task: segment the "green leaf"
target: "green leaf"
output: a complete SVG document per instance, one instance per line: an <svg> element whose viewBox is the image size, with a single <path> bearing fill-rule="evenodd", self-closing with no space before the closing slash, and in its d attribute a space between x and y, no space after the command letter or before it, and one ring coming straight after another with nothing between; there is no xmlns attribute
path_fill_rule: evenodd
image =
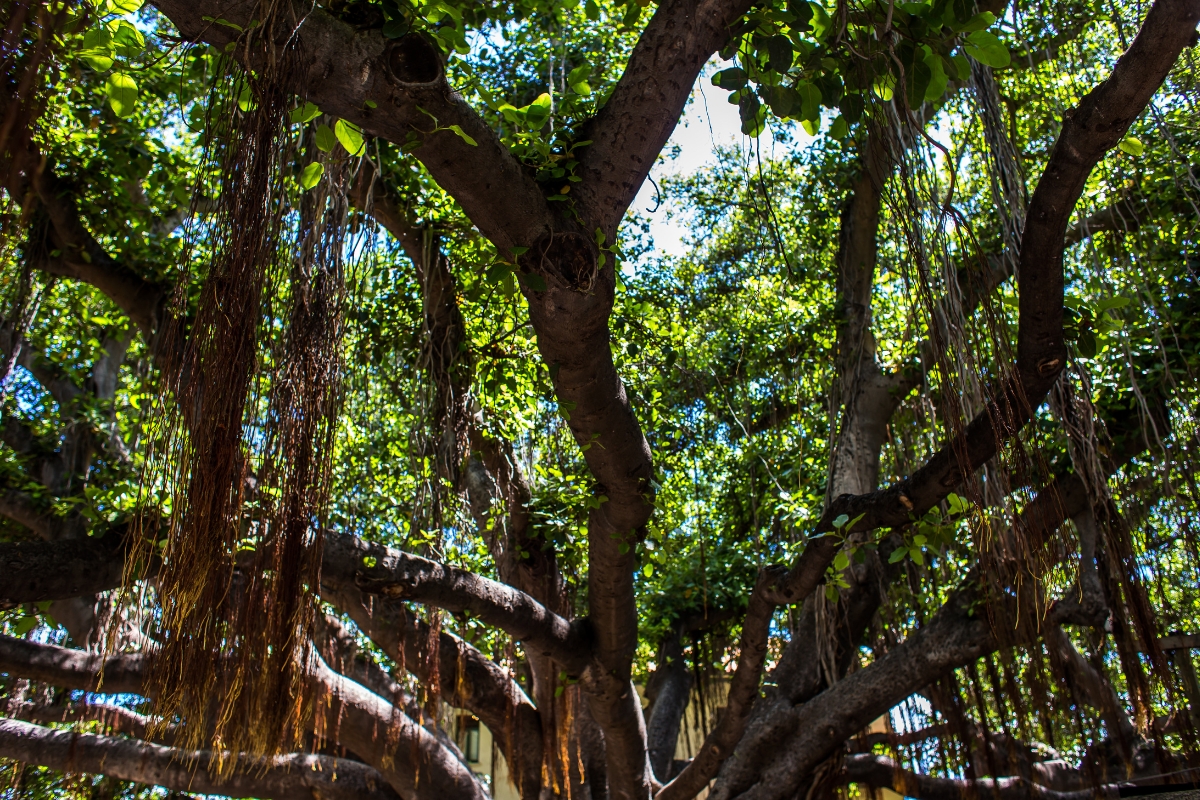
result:
<svg viewBox="0 0 1200 800"><path fill-rule="evenodd" d="M992 12L985 11L976 15L967 22L961 26L960 30L964 32L971 32L984 30L992 25L996 21L996 17Z"/></svg>
<svg viewBox="0 0 1200 800"><path fill-rule="evenodd" d="M591 76L592 67L589 63L584 63L570 71L567 77L567 85L572 86L582 83L586 84L587 79Z"/></svg>
<svg viewBox="0 0 1200 800"><path fill-rule="evenodd" d="M549 117L551 105L551 100L550 95L546 93L542 93L539 97L523 110L525 123L531 130L540 130L545 124Z"/></svg>
<svg viewBox="0 0 1200 800"><path fill-rule="evenodd" d="M648 562L642 566L642 573L644 577L648 578L652 577L654 570L653 564Z"/></svg>
<svg viewBox="0 0 1200 800"><path fill-rule="evenodd" d="M829 133L831 137L837 140L845 139L849 134L849 128L844 116L840 115L833 121Z"/></svg>
<svg viewBox="0 0 1200 800"><path fill-rule="evenodd" d="M585 96L591 94L593 88L585 81L581 81L581 82L569 84L571 91L582 96Z"/></svg>
<svg viewBox="0 0 1200 800"><path fill-rule="evenodd" d="M846 569L849 565L849 555L843 550L837 553L833 562L833 566L836 571L840 572Z"/></svg>
<svg viewBox="0 0 1200 800"><path fill-rule="evenodd" d="M390 19L382 26L382 32L385 37L391 39L397 39L402 37L411 31L411 25L406 19Z"/></svg>
<svg viewBox="0 0 1200 800"><path fill-rule="evenodd" d="M368 555L363 557L363 562L365 566L369 569L374 568L377 564L377 557Z"/></svg>
<svg viewBox="0 0 1200 800"><path fill-rule="evenodd" d="M897 547L891 554L888 559L889 564L894 564L904 559L908 553L908 549L905 547Z"/></svg>
<svg viewBox="0 0 1200 800"><path fill-rule="evenodd" d="M849 521L849 516L845 514L841 514L835 518L832 522L834 528L839 529L845 526Z"/></svg>
<svg viewBox="0 0 1200 800"><path fill-rule="evenodd" d="M838 598L838 591L836 585L830 584L826 584L825 589L825 595L828 602L836 602Z"/></svg>
<svg viewBox="0 0 1200 800"><path fill-rule="evenodd" d="M913 561L919 565L923 566L925 562L923 551L915 547L909 549L909 554Z"/></svg>
<svg viewBox="0 0 1200 800"><path fill-rule="evenodd" d="M592 21L597 21L600 17L600 9L595 0L588 0L585 4L585 14L587 18Z"/></svg>
<svg viewBox="0 0 1200 800"><path fill-rule="evenodd" d="M137 104L139 94L137 83L129 76L122 73L115 73L109 76L106 86L106 91L110 106L119 118L131 116Z"/></svg>
<svg viewBox="0 0 1200 800"><path fill-rule="evenodd" d="M811 30L811 24L814 14L812 6L803 0L792 0L788 4L788 10L797 18L790 26L795 30L802 33Z"/></svg>
<svg viewBox="0 0 1200 800"><path fill-rule="evenodd" d="M767 43L768 58L770 69L781 74L786 73L793 63L794 52L792 41L785 35L775 35L770 38Z"/></svg>
<svg viewBox="0 0 1200 800"><path fill-rule="evenodd" d="M764 98L773 113L780 119L786 118L793 113L799 103L799 96L795 90L789 87L776 85L763 87Z"/></svg>
<svg viewBox="0 0 1200 800"><path fill-rule="evenodd" d="M327 153L331 151L336 142L336 138L332 129L326 124L322 123L317 129L315 137L315 142L319 150Z"/></svg>
<svg viewBox="0 0 1200 800"><path fill-rule="evenodd" d="M1127 154L1134 156L1141 156L1144 151L1144 146L1140 139L1131 136L1127 136L1118 143L1118 149Z"/></svg>
<svg viewBox="0 0 1200 800"><path fill-rule="evenodd" d="M489 282L496 282L501 280L506 276L511 274L513 269L512 265L501 262L490 267L485 273L485 279Z"/></svg>
<svg viewBox="0 0 1200 800"><path fill-rule="evenodd" d="M805 121L819 121L822 98L820 90L813 83L801 83L795 88L800 100L799 109L793 108L792 115L796 116ZM815 131L810 131L810 134L815 135Z"/></svg>
<svg viewBox="0 0 1200 800"><path fill-rule="evenodd" d="M335 123L334 130L338 142L352 155L359 155L364 147L364 141L361 129L355 124L340 119Z"/></svg>
<svg viewBox="0 0 1200 800"><path fill-rule="evenodd" d="M321 114L321 110L314 104L306 101L303 105L292 110L289 114L289 118L292 123L304 124L311 121Z"/></svg>
<svg viewBox="0 0 1200 800"><path fill-rule="evenodd" d="M314 161L303 168L300 174L300 183L304 190L310 190L317 185L324 173L324 167L320 162Z"/></svg>
<svg viewBox="0 0 1200 800"><path fill-rule="evenodd" d="M112 67L114 61L110 53L104 51L96 50L93 51L81 53L80 57L87 63L89 67L97 72L103 72Z"/></svg>
<svg viewBox="0 0 1200 800"><path fill-rule="evenodd" d="M947 503L950 513L955 515L964 513L970 509L970 504L957 494L952 492L947 497Z"/></svg>
<svg viewBox="0 0 1200 800"><path fill-rule="evenodd" d="M109 6L114 13L125 14L129 14L137 12L142 7L144 0L108 0Z"/></svg>
<svg viewBox="0 0 1200 800"><path fill-rule="evenodd" d="M839 104L839 108L845 118L847 123L852 124L860 120L865 109L865 102L862 94L848 93L843 95Z"/></svg>
<svg viewBox="0 0 1200 800"><path fill-rule="evenodd" d="M120 19L112 29L114 46L120 54L129 57L134 57L141 54L145 47L144 37L138 29L127 21Z"/></svg>
<svg viewBox="0 0 1200 800"><path fill-rule="evenodd" d="M1094 331L1090 330L1081 331L1076 342L1080 355L1086 358L1094 358L1098 351L1098 344Z"/></svg>
<svg viewBox="0 0 1200 800"><path fill-rule="evenodd" d="M237 105L242 112L247 112L254 107L254 102L249 84L244 84L237 99Z"/></svg>
<svg viewBox="0 0 1200 800"><path fill-rule="evenodd" d="M720 71L713 75L711 81L714 86L731 91L736 91L746 86L748 77L746 72L737 66Z"/></svg>
<svg viewBox="0 0 1200 800"><path fill-rule="evenodd" d="M1009 66L1011 59L1008 50L998 37L987 31L974 31L968 36L965 48L966 53L981 63L994 68L999 68Z"/></svg>
<svg viewBox="0 0 1200 800"><path fill-rule="evenodd" d="M1101 313L1108 310L1122 308L1126 306L1131 302L1131 298L1120 296L1113 296L1115 297L1100 300L1096 304L1097 313Z"/></svg>
<svg viewBox="0 0 1200 800"><path fill-rule="evenodd" d="M920 107L924 101L932 79L932 72L928 63L923 57L918 57L906 71L906 96L910 108L916 109Z"/></svg>
<svg viewBox="0 0 1200 800"><path fill-rule="evenodd" d="M930 71L930 79L923 99L928 102L937 102L945 93L949 78L944 69L942 56L930 51L925 57L925 63Z"/></svg>
<svg viewBox="0 0 1200 800"><path fill-rule="evenodd" d="M15 636L23 636L37 626L38 622L36 616L28 615L19 619L14 626L13 631Z"/></svg>
<svg viewBox="0 0 1200 800"><path fill-rule="evenodd" d="M464 132L458 124L453 124L448 127L448 129L460 137L464 142L473 147L477 146L477 142L470 136Z"/></svg>

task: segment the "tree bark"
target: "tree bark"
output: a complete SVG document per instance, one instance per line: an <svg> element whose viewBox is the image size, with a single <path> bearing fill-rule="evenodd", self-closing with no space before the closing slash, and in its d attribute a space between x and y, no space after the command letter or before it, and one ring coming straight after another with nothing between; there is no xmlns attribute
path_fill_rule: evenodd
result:
<svg viewBox="0 0 1200 800"><path fill-rule="evenodd" d="M312 800L315 796L332 800L399 800L400 795L386 783L377 770L359 762L325 756L296 754L268 758L237 757L236 772L224 779L214 777L215 760L231 758L231 754L216 755L207 751L188 751L124 738L56 730L11 719L0 719L0 755L68 773L95 773L144 784L160 786L173 791L274 800Z"/></svg>

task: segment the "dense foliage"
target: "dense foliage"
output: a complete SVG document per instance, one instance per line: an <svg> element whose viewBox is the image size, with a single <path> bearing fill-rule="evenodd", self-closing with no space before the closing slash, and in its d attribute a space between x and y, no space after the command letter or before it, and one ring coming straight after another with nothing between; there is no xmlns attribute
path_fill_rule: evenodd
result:
<svg viewBox="0 0 1200 800"><path fill-rule="evenodd" d="M522 796L690 797L713 778L710 797L779 797L885 787L930 799L970 778L1077 792L1123 781L1194 780L1200 602L1196 371L1200 369L1200 139L1194 35L1162 76L1135 59L1122 62L1153 98L1116 114L1093 169L1069 124L1108 100L1122 56L1155 12L1194 32L1199 4L949 0L926 2L799 2L334 0L306 3L11 2L2 47L0 306L0 560L15 577L1 593L0 683L8 703L0 748L0 792L16 797L139 796L190 786L113 767L74 766L50 744L24 745L56 728L206 751L301 752L362 762L372 794L473 796L487 783L456 784L465 712L491 728L511 781ZM149 658L176 638L192 602L211 641L187 630L179 658L210 659L203 683L154 677L97 695L84 679L33 667L20 642ZM237 399L229 526L201 519L188 489L204 469L205 401ZM296 712L259 737L235 733L260 715L236 696L259 662L222 673L258 646L294 667L283 679ZM222 324L250 284L220 283L253 204L270 219L242 351ZM326 403L293 380L300 324L328 288ZM294 577L303 597L261 644L245 637L286 599L281 531L296 517L319 575ZM393 65L359 97L353 71L304 37L327 28ZM681 171L674 160L709 139L673 127L685 113L695 124L736 114L740 138L713 146L702 167ZM215 757L195 774L264 776L239 796L292 796L269 768ZM251 186L256 126L273 126L264 193L235 206L233 187ZM181 536L208 525L225 578L197 574ZM1084 165L1074 210L1038 201L1071 157ZM26 572L57 558L87 592L42 588ZM373 729L351 710L351 680L382 696ZM299 463L312 460L298 512L284 512ZM1053 213L1071 215L1059 238L1033 239ZM245 360L245 389L212 380ZM83 568L56 549L80 545L95 547ZM1048 356L1027 370L1033 324ZM1040 264L1061 265L1061 285L1038 283ZM630 203L649 172L654 208ZM294 433L310 413L331 432ZM402 766L428 746L447 759ZM287 99L283 119L269 118L274 95Z"/></svg>

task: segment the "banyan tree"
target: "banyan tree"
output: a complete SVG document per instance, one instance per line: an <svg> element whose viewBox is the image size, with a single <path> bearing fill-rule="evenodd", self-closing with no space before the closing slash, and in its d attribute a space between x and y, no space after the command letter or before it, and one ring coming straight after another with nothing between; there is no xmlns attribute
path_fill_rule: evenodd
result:
<svg viewBox="0 0 1200 800"><path fill-rule="evenodd" d="M7 0L0 24L0 797L221 796L271 798L806 798L899 795L920 799L1086 800L1200 780L1200 482L1200 0L149 0Z"/></svg>

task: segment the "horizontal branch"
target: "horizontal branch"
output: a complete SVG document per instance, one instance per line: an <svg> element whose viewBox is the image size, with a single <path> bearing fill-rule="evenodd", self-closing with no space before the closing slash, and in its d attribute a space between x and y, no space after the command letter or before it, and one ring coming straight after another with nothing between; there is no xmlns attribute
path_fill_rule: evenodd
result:
<svg viewBox="0 0 1200 800"><path fill-rule="evenodd" d="M326 734L374 766L403 797L419 800L443 800L450 798L469 800L484 800L489 796L469 768L434 735L388 702L356 683L330 669L317 655L312 654L308 669L308 682L317 706L314 724L318 733Z"/></svg>
<svg viewBox="0 0 1200 800"><path fill-rule="evenodd" d="M410 600L456 612L468 612L488 624L500 628L529 648L541 652L577 675L586 667L590 653L589 643L579 625L573 625L521 591L473 573L350 536L328 534L324 540L323 570L353 576L353 582L362 591L395 599Z"/></svg>
<svg viewBox="0 0 1200 800"><path fill-rule="evenodd" d="M43 724L67 723L86 721L97 722L105 733L121 733L139 739L154 741L160 744L169 744L178 729L176 725L168 725L161 738L152 738L153 725L150 717L118 705L107 703L89 703L85 701L40 705L32 703L10 704L7 712L12 718Z"/></svg>
<svg viewBox="0 0 1200 800"><path fill-rule="evenodd" d="M102 655L0 635L0 672L41 682L62 688L113 693L144 694L145 655L137 654Z"/></svg>
<svg viewBox="0 0 1200 800"><path fill-rule="evenodd" d="M69 773L94 773L183 792L277 800L311 800L316 796L328 800L398 800L399 796L384 780L378 771L362 763L319 755L293 754L268 758L239 757L234 773L224 778L214 778L216 754L206 751L187 751L132 739L58 730L10 719L0 720L0 756ZM222 760L230 754L219 754Z"/></svg>
<svg viewBox="0 0 1200 800"><path fill-rule="evenodd" d="M1119 798L1118 786L1110 785L1076 791L1058 791L1044 787L1022 777L1006 777L990 779L966 780L942 778L907 771L889 757L866 754L854 754L846 757L841 778L846 782L864 784L874 789L887 788L916 800L962 800L969 797L992 798L996 800L1092 800L1096 798Z"/></svg>
<svg viewBox="0 0 1200 800"><path fill-rule="evenodd" d="M0 574L6 577L0 584L0 604L19 604L66 599L109 590L121 586L129 537L124 530L113 530L99 538L80 538L55 541L0 543Z"/></svg>

